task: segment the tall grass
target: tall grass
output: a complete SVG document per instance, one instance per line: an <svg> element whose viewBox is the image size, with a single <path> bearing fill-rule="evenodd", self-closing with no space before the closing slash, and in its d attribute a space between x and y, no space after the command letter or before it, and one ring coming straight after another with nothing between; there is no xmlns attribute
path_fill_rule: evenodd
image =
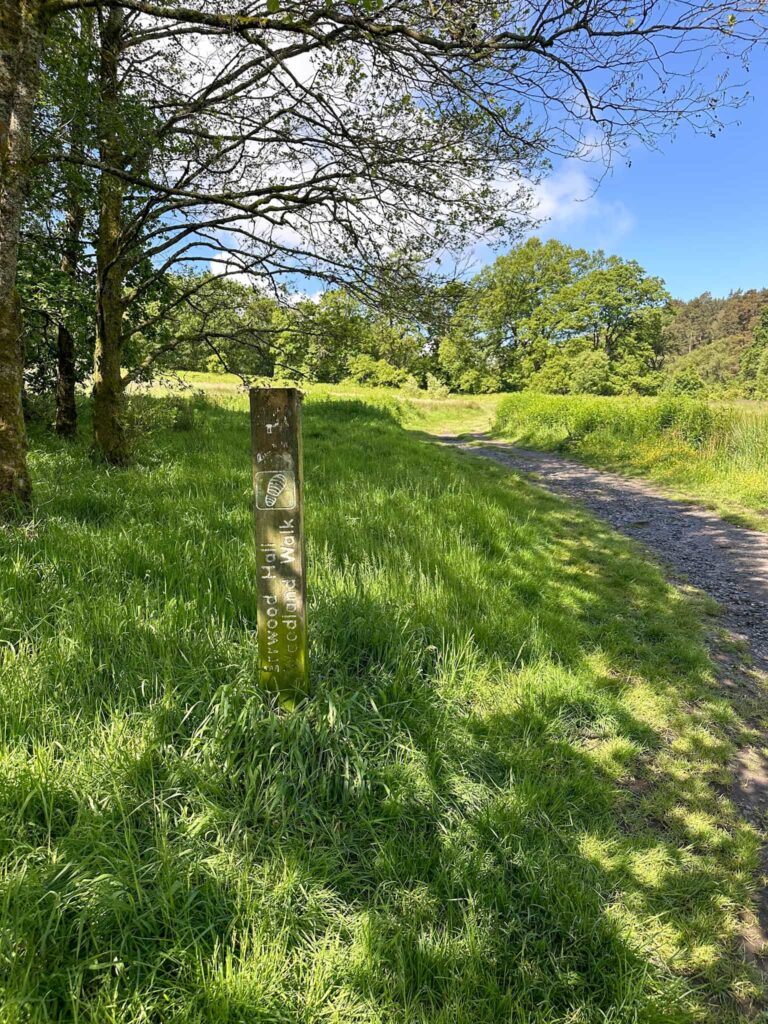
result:
<svg viewBox="0 0 768 1024"><path fill-rule="evenodd" d="M710 502L730 513L751 512L759 514L743 516L754 525L768 526L768 406L755 403L727 404L680 398L622 398L522 394L508 396L499 403L493 431L523 445L563 451L600 466L629 470L675 487Z"/></svg>
<svg viewBox="0 0 768 1024"><path fill-rule="evenodd" d="M0 533L0 690L3 738L0 760L0 1018L5 1022L289 1022L355 1024L534 1024L725 1021L742 1019L759 987L736 949L740 914L749 898L758 840L718 789L742 721L714 683L702 640L701 609L669 586L626 540L503 472L420 441L401 429L399 407L323 399L308 403L305 424L313 696L297 711L282 712L257 685L249 433L244 399L197 407L155 430L147 398L136 465L117 473L92 464L84 443L73 448L42 433L32 439L38 505L33 520Z"/></svg>
<svg viewBox="0 0 768 1024"><path fill-rule="evenodd" d="M405 426L435 434L461 433L489 430L501 395L495 394L437 396L423 389L396 389L380 387L376 388L345 382L339 385L302 383L303 390L313 399L327 398L356 400L390 409ZM233 374L217 374L192 371L182 371L173 378L161 379L152 389L153 393L162 394L167 392L167 386L175 379L213 396L225 394L244 393L243 382Z"/></svg>

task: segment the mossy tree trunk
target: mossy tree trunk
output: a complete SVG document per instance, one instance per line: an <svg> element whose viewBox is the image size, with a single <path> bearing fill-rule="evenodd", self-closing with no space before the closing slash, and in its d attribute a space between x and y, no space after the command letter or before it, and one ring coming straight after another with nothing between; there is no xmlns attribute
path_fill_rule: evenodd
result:
<svg viewBox="0 0 768 1024"><path fill-rule="evenodd" d="M76 376L75 342L67 323L63 322L58 326L57 341L57 374L55 394L56 408L54 427L57 434L64 437L74 437L77 426L77 411L75 398ZM74 295L81 254L81 238L86 212L82 183L79 179L79 171L71 166L68 170L65 200L65 219L61 271L72 280L72 292ZM84 142L85 130L83 109L79 108L75 113L69 127L70 152L81 159L84 155ZM81 21L86 32L92 33L86 22L87 14L81 14Z"/></svg>
<svg viewBox="0 0 768 1024"><path fill-rule="evenodd" d="M22 409L23 363L20 305L15 285L24 187L27 179L32 115L38 79L43 30L40 0L0 0L0 504L28 502L31 496L31 482L27 466L25 429Z"/></svg>
<svg viewBox="0 0 768 1024"><path fill-rule="evenodd" d="M99 216L96 248L97 288L96 333L93 382L93 418L95 447L107 462L120 465L127 460L126 440L121 416L124 397L124 385L121 377L122 323L124 311L125 262L121 251L124 184L116 175L102 172L99 187ZM100 88L101 98L100 123L100 160L109 167L121 168L125 160L122 146L119 103L119 63L123 45L124 11L113 7L106 16L101 28Z"/></svg>
<svg viewBox="0 0 768 1024"><path fill-rule="evenodd" d="M55 411L54 430L60 436L70 438L75 437L77 426L77 413L75 397L76 376L75 367L75 351L74 340L68 326L60 323L57 334L57 373L55 393Z"/></svg>

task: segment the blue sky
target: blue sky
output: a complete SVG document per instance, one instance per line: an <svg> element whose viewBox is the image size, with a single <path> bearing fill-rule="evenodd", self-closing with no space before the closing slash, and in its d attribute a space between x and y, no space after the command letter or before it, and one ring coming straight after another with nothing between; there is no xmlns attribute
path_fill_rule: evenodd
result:
<svg viewBox="0 0 768 1024"><path fill-rule="evenodd" d="M662 140L659 153L640 149L633 151L631 166L619 163L592 196L594 168L572 161L559 167L542 187L543 207L552 219L537 232L541 237L555 237L573 245L606 250L639 261L649 272L664 278L672 294L685 300L706 291L725 296L730 290L768 287L768 49L754 55L747 80L753 97L744 108L725 114L732 121L715 139L683 129L675 140Z"/></svg>
<svg viewBox="0 0 768 1024"><path fill-rule="evenodd" d="M598 182L599 170L593 163L570 160L557 166L538 187L539 215L548 219L533 232L543 238L557 238L576 247L597 249L638 261L649 273L662 277L673 296L687 300L705 291L722 297L737 289L768 288L768 45L753 51L750 69L744 72L735 60L731 71L734 81L748 89L751 96L741 108L721 112L726 127L714 138L684 126L675 138L660 139L656 151L634 146L630 163L617 159L612 171ZM461 267L469 277L497 255L481 242L475 246ZM325 287L316 280L295 275L288 280L297 290L317 297ZM704 72L709 79L725 66L716 57Z"/></svg>

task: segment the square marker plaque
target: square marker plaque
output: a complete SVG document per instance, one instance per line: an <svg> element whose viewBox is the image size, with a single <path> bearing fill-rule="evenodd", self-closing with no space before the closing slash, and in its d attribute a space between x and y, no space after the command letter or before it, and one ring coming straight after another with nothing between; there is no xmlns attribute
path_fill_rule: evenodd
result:
<svg viewBox="0 0 768 1024"><path fill-rule="evenodd" d="M291 510L296 508L296 487L294 473L285 470L277 471L256 471L255 476L255 488L256 508L262 510Z"/></svg>

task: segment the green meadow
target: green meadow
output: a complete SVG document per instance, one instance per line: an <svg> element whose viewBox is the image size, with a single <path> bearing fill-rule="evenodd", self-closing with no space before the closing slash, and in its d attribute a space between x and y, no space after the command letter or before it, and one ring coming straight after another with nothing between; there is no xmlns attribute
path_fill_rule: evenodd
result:
<svg viewBox="0 0 768 1024"><path fill-rule="evenodd" d="M768 402L711 402L689 398L602 397L582 395L564 396L522 393L504 397L498 404L493 433L520 445L558 451L596 466L642 476L716 509L725 517L759 529L768 530Z"/></svg>
<svg viewBox="0 0 768 1024"><path fill-rule="evenodd" d="M224 391L207 397L133 397L134 465L117 471L93 463L86 426L73 447L38 428L30 441L37 500L32 517L0 532L0 689L3 729L0 763L0 1019L4 1023L193 1024L648 1024L756 1020L762 985L739 949L740 920L753 894L759 838L727 799L728 763L747 727L742 712L716 684L704 641L713 611L694 595L672 588L631 542L503 469L426 441L423 431L469 427L489 414L482 400L436 400L423 409L403 399L315 393L305 403L306 528L308 541L312 696L290 712L258 688L249 432L245 397Z"/></svg>

